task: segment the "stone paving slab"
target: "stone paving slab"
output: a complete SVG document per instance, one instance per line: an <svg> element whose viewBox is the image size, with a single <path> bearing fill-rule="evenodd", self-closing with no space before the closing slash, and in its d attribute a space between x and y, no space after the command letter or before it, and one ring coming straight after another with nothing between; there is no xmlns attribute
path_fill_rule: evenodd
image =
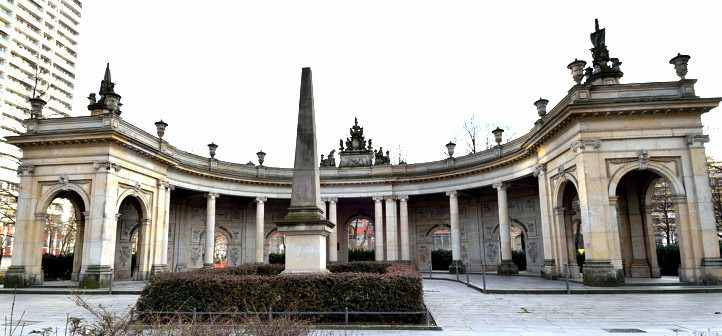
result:
<svg viewBox="0 0 722 336"><path fill-rule="evenodd" d="M636 335L640 334L610 333L604 329L640 329L647 332L643 335L692 335L696 332L711 330L722 335L722 294L672 294L664 295L642 294L598 295L507 295L483 294L463 284L450 281L425 280L425 302L443 331L337 331L334 335L417 335L421 336L440 335L569 335ZM26 331L47 326L63 328L66 315L89 318L88 314L73 304L68 296L58 295L29 295L16 295L16 312L26 311L26 319L33 321ZM125 312L137 299L137 295L92 295L85 298L93 304L102 304L115 312ZM13 295L0 295L0 318L8 314Z"/></svg>

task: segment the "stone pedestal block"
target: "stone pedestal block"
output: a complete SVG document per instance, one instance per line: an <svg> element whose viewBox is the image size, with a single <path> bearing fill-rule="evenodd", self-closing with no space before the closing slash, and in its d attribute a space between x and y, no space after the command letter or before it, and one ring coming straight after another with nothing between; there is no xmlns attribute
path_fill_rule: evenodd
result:
<svg viewBox="0 0 722 336"><path fill-rule="evenodd" d="M16 266L9 266L6 272L4 280L4 288L25 288L40 284L43 282L42 275L34 274L27 272L25 266L20 265Z"/></svg>
<svg viewBox="0 0 722 336"><path fill-rule="evenodd" d="M514 264L512 260L502 260L499 266L498 265L497 274L500 275L515 275L519 272L518 268L516 264Z"/></svg>
<svg viewBox="0 0 722 336"><path fill-rule="evenodd" d="M288 226L279 226L278 230L285 234L286 247L285 256L285 268L284 273L323 273L328 272L326 268L326 250L327 238L330 233L332 228L327 225L321 224L297 225Z"/></svg>
<svg viewBox="0 0 722 336"><path fill-rule="evenodd" d="M86 289L109 288L111 284L113 275L113 271L110 265L88 265L84 273L83 271L80 275L79 284L80 288Z"/></svg>
<svg viewBox="0 0 722 336"><path fill-rule="evenodd" d="M546 279L555 280L559 278L559 274L554 259L545 259L544 261L544 265L541 272L541 276Z"/></svg>
<svg viewBox="0 0 722 336"><path fill-rule="evenodd" d="M624 284L624 274L623 270L614 268L609 260L586 260L583 266L583 281L584 285L605 287L620 286Z"/></svg>

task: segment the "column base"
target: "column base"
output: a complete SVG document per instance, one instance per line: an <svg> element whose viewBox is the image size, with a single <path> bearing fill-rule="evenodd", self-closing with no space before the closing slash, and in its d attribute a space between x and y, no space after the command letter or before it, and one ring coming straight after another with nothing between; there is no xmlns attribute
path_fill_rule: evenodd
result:
<svg viewBox="0 0 722 336"><path fill-rule="evenodd" d="M543 278L551 280L555 280L559 278L559 273L556 267L556 264L554 259L545 259L544 261L544 265L541 271L541 275Z"/></svg>
<svg viewBox="0 0 722 336"><path fill-rule="evenodd" d="M585 285L602 287L620 286L624 284L624 274L623 270L614 268L614 267L609 260L591 260L587 259L583 266L583 282Z"/></svg>
<svg viewBox="0 0 722 336"><path fill-rule="evenodd" d="M84 272L81 272L79 280L79 287L85 289L89 289L108 288L111 286L113 275L113 271L111 266L103 265L88 265Z"/></svg>
<svg viewBox="0 0 722 336"><path fill-rule="evenodd" d="M168 265L166 264L153 264L151 268L151 276L153 276L160 273L168 272Z"/></svg>
<svg viewBox="0 0 722 336"><path fill-rule="evenodd" d="M512 262L514 261L510 260L502 260L500 264L497 269L497 274L500 275L517 275L519 271L517 265Z"/></svg>
<svg viewBox="0 0 722 336"><path fill-rule="evenodd" d="M449 273L452 274L465 274L466 272L466 268L462 260L454 260L449 266Z"/></svg>
<svg viewBox="0 0 722 336"><path fill-rule="evenodd" d="M11 265L7 269L3 283L4 283L4 288L25 288L30 287L33 285L38 285L43 283L42 275L34 274L27 272L25 266L19 265Z"/></svg>
<svg viewBox="0 0 722 336"><path fill-rule="evenodd" d="M650 278L651 276L649 265L646 259L636 259L631 262L630 269L631 277L636 278Z"/></svg>
<svg viewBox="0 0 722 336"><path fill-rule="evenodd" d="M703 258L702 263L702 272L701 279L697 282L707 285L717 285L722 283L722 258Z"/></svg>

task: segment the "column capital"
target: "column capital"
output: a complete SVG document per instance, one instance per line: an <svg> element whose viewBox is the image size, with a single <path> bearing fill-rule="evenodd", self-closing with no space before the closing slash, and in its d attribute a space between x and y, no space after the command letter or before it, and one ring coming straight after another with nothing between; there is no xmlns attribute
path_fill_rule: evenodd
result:
<svg viewBox="0 0 722 336"><path fill-rule="evenodd" d="M508 188L508 183L502 182L497 182L499 183L495 183L492 185L494 189L500 190L504 190Z"/></svg>
<svg viewBox="0 0 722 336"><path fill-rule="evenodd" d="M533 175L536 177L542 176L542 177L546 175L546 168L545 164L538 164L534 169Z"/></svg>
<svg viewBox="0 0 722 336"><path fill-rule="evenodd" d="M371 198L376 202L380 202L384 200L384 197L382 196L375 196Z"/></svg>
<svg viewBox="0 0 722 336"><path fill-rule="evenodd" d="M383 199L388 202L389 201L395 201L397 198L397 196L393 195L386 195L388 196L384 196Z"/></svg>
<svg viewBox="0 0 722 336"><path fill-rule="evenodd" d="M206 197L209 199L214 199L219 197L221 196L217 193L214 193L210 192L208 193L207 193Z"/></svg>
<svg viewBox="0 0 722 336"><path fill-rule="evenodd" d="M409 195L399 195L398 198L400 202L407 202L409 198Z"/></svg>
<svg viewBox="0 0 722 336"><path fill-rule="evenodd" d="M163 188L167 190L174 190L175 188L175 186L170 184L167 180L159 180L157 184L157 185L159 188Z"/></svg>
<svg viewBox="0 0 722 336"><path fill-rule="evenodd" d="M703 148L705 143L709 142L710 140L709 135L698 134L696 135L688 135L686 136L687 142L689 147L699 147Z"/></svg>
<svg viewBox="0 0 722 336"><path fill-rule="evenodd" d="M447 190L446 195L452 198L456 198L458 195L458 191L456 190L450 190L452 191L448 191Z"/></svg>
<svg viewBox="0 0 722 336"><path fill-rule="evenodd" d="M256 197L255 201L258 203L263 203L267 202L267 199L269 199L265 196L259 196L257 197Z"/></svg>
<svg viewBox="0 0 722 336"><path fill-rule="evenodd" d="M338 197L324 197L323 199L322 197L322 201L331 203L335 203L338 202Z"/></svg>

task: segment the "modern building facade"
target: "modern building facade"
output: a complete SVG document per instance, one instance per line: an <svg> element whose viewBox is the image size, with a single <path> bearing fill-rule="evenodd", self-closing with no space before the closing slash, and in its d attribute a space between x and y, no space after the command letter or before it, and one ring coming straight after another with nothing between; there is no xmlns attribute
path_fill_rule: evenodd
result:
<svg viewBox="0 0 722 336"><path fill-rule="evenodd" d="M464 156L413 164L391 164L383 150L375 150L357 120L339 147L340 163L336 166L335 151L319 161L321 191L327 219L337 224L329 236L328 261L345 261L353 249L373 250L376 260L408 260L427 270L431 265L431 250L450 247L454 262L476 271L483 267L506 275L517 272L512 261L512 247L522 245L529 271L550 278L568 274L592 285L618 285L627 277L659 277L649 206L656 180L666 179L672 187L681 257L680 281L697 283L722 280L722 262L711 200L704 146L709 138L703 134L701 115L717 107L721 99L695 96L695 80L685 78L688 55L678 55L670 61L680 79L666 82L623 83L619 60L608 55L603 28L591 33L593 64L576 60L569 65L574 82L566 96L548 111L546 99L535 101L537 120L528 133L505 143L502 130L496 129L497 145L487 150ZM163 140L168 124L159 120L155 136L123 120L119 100L107 68L98 97L90 95L90 115L55 119L33 118L26 120L27 132L8 139L25 152L20 170L21 182L15 253L6 277L6 286L26 286L43 281L40 260L43 241L42 227L49 203L59 197L70 200L80 214L73 273L82 287L104 287L113 279L146 279L151 273L207 267L215 263L221 240L224 265L267 261L269 252L283 252L275 223L285 216L291 194L292 169L226 162L215 159L216 144L210 144L208 158L188 153ZM583 249L586 258L580 265L576 255ZM223 238L209 240L207 232Z"/></svg>
<svg viewBox="0 0 722 336"><path fill-rule="evenodd" d="M19 148L7 143L6 137L23 134L25 129L22 121L30 117L29 98L39 96L47 103L42 112L44 117L69 117L72 113L72 103L74 94L82 4L81 0L2 0L0 4L0 182L3 186L3 192L15 193L19 182L17 170L22 154ZM2 232L13 232L12 224L2 223ZM0 264L0 269L6 269L9 257ZM4 246L11 255L12 246Z"/></svg>

